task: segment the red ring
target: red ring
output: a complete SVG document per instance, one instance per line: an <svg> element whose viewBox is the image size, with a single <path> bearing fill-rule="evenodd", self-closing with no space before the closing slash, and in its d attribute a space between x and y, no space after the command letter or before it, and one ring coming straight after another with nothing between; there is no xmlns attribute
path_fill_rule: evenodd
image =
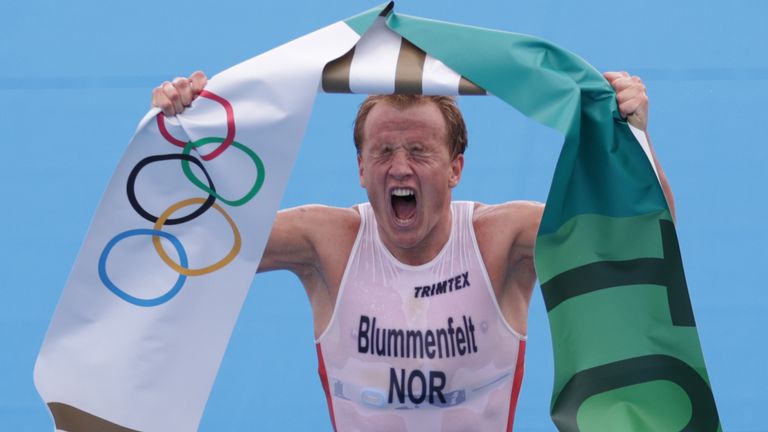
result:
<svg viewBox="0 0 768 432"><path fill-rule="evenodd" d="M207 90L203 90L199 96L213 100L221 104L225 110L226 114L227 134L223 142L213 151L206 155L201 155L201 158L206 161L212 160L220 154L230 146L234 140L235 134L234 112L230 103L225 99ZM165 125L165 115L161 112L156 116L157 125L162 136L171 144L184 148L187 143L172 136L168 131Z"/></svg>

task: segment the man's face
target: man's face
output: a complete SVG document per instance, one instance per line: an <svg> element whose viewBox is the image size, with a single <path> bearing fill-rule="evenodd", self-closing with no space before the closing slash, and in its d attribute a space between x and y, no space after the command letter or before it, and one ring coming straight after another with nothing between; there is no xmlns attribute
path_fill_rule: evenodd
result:
<svg viewBox="0 0 768 432"><path fill-rule="evenodd" d="M451 190L459 182L463 165L463 154L451 159L448 147L445 121L437 106L430 102L415 105L401 110L385 102L381 102L372 108L364 124L362 146L358 161L361 186L365 188L376 217L383 242L393 252L404 250L418 253L423 249L427 254L436 247L441 248L450 231L450 212Z"/></svg>

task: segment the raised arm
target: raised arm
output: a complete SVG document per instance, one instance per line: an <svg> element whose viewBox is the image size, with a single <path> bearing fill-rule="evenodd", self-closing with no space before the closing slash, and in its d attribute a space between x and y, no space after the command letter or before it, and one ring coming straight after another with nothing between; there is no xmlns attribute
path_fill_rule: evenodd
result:
<svg viewBox="0 0 768 432"><path fill-rule="evenodd" d="M259 272L275 270L290 270L302 278L312 277L312 273L317 273L319 277L324 278L325 268L328 264L327 260L335 256L333 251L339 249L334 243L334 239L351 244L354 240L359 219L354 209L341 209L323 206L302 206L278 212L262 259L258 268ZM196 71L188 77L179 77L165 82L153 89L151 103L153 107L159 107L166 116L181 114L202 91L207 83L207 77L202 71Z"/></svg>
<svg viewBox="0 0 768 432"><path fill-rule="evenodd" d="M320 205L307 205L279 211L277 215L262 259L258 268L258 272L277 270L290 270L300 277L307 277L313 272L325 278L336 279L329 273L333 273L335 268L343 267L355 238L359 224L359 215L355 209L329 207Z"/></svg>
<svg viewBox="0 0 768 432"><path fill-rule="evenodd" d="M527 333L527 319L528 307L536 280L534 261L534 246L544 207L542 203L527 201L514 201L496 205L478 204L475 209L474 224L478 245L502 313L510 326L519 333L523 334Z"/></svg>
<svg viewBox="0 0 768 432"><path fill-rule="evenodd" d="M315 334L317 338L326 327L331 318L346 262L352 249L360 222L360 218L356 209L330 207L315 205L308 205L278 212L263 256L257 271L262 272L281 269L288 270L297 275L305 289L313 311Z"/></svg>
<svg viewBox="0 0 768 432"><path fill-rule="evenodd" d="M525 333L528 306L536 278L534 263L534 246L544 207L541 203L521 201L515 201L497 205L478 205L475 214L475 227L480 249L501 309L509 324L520 333ZM640 78L632 76L625 72L608 72L603 75L617 92L617 101L621 114L634 126L643 131L650 142L647 131L649 102L645 87ZM651 152L661 185L673 217L675 213L673 196L664 172L651 145Z"/></svg>
<svg viewBox="0 0 768 432"><path fill-rule="evenodd" d="M671 213L673 218L675 217L675 206L674 199L671 188L653 147L648 131L648 122L649 100L646 92L646 88L641 79L636 76L631 76L626 72L605 72L604 76L614 89L617 95L617 102L622 116L626 118L628 122L645 133L647 139L649 144L654 164L658 173L660 182Z"/></svg>
<svg viewBox="0 0 768 432"><path fill-rule="evenodd" d="M297 274L304 273L316 264L316 254L309 234L305 228L312 226L313 212L309 207L301 207L282 211L277 214L263 258L257 271L265 271L281 269L290 270ZM153 89L151 101L152 106L161 108L165 115L170 116L181 114L202 91L207 83L207 78L203 72L198 71L187 77L177 77L171 81L167 81Z"/></svg>

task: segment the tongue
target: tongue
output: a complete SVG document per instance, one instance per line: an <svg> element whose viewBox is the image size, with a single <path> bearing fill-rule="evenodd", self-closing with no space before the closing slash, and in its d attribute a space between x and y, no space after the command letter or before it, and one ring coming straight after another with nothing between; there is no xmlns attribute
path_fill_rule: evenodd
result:
<svg viewBox="0 0 768 432"><path fill-rule="evenodd" d="M393 209L395 214L398 219L403 220L409 220L414 216L416 208L416 202L415 197L411 196L407 197L402 197L394 196L392 200Z"/></svg>

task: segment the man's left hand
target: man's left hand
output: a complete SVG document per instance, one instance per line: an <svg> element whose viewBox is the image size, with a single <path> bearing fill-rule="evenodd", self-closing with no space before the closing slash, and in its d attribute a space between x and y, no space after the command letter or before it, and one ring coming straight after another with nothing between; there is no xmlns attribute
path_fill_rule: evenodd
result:
<svg viewBox="0 0 768 432"><path fill-rule="evenodd" d="M617 95L617 101L620 112L623 117L627 119L630 124L645 132L647 131L648 113L648 106L649 104L645 86L640 78L636 76L631 76L626 72L607 72L602 74L614 89Z"/></svg>

